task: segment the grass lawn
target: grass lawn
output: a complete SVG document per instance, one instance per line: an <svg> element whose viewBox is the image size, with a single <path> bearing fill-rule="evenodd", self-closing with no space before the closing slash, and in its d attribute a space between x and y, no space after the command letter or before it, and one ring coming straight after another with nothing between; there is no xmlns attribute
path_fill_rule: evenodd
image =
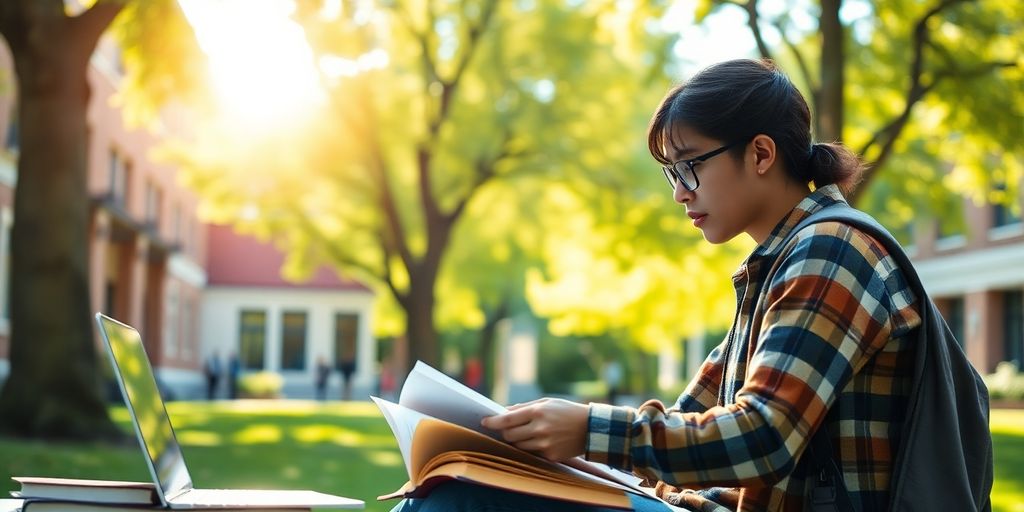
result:
<svg viewBox="0 0 1024 512"><path fill-rule="evenodd" d="M195 482L199 487L276 488L306 488L363 499L369 511L388 511L395 502L376 502L376 496L396 489L406 480L405 469L387 424L372 404L352 402L256 401L231 402L173 402L168 405ZM150 480L133 435L124 446L77 444L45 444L0 437L0 496L17 488L9 476L22 475L141 480ZM995 484L993 500L996 512L1024 512L1024 411L997 410L993 412L992 427L995 445ZM113 409L113 417L126 429L131 428L124 407Z"/></svg>
<svg viewBox="0 0 1024 512"><path fill-rule="evenodd" d="M377 502L375 496L396 490L407 478L405 468L390 430L377 408L367 402L248 401L222 402L172 402L167 405L196 487L213 488L304 488L361 499L367 502L367 511L388 511L397 501ZM149 481L150 477L133 432L124 446L42 443L0 438L0 496L18 487L8 476L26 475L135 480ZM112 408L112 417L129 432L131 427L125 407Z"/></svg>
<svg viewBox="0 0 1024 512"><path fill-rule="evenodd" d="M993 411L990 423L991 430L993 435L995 466L994 474L995 478L994 487L992 495L994 511L1015 512L1024 512L1024 410L997 410Z"/></svg>

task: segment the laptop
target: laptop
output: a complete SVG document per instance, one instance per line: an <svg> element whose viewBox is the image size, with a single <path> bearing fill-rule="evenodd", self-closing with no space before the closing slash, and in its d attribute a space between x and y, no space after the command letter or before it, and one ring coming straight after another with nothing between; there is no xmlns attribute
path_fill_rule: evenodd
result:
<svg viewBox="0 0 1024 512"><path fill-rule="evenodd" d="M97 312L95 318L111 359L113 370L125 398L126 404L161 503L171 509L243 508L287 508L306 509L311 508L360 509L364 507L364 501L306 490L195 489L159 390L138 330Z"/></svg>

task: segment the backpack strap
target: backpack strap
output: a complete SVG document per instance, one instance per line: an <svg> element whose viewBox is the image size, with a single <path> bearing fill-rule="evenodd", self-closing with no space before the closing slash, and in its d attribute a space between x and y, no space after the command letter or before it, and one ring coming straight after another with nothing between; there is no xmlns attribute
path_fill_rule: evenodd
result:
<svg viewBox="0 0 1024 512"><path fill-rule="evenodd" d="M913 376L908 399L908 410L900 433L898 450L893 461L890 501L890 510L991 510L990 494L993 481L993 461L991 435L988 425L989 413L988 391L977 371L969 361L935 305L928 295L916 270L901 246L889 232L870 216L844 203L837 203L821 209L801 221L786 237L783 247L804 228L815 223L834 221L851 226L866 233L884 246L915 294L920 308L921 324L915 349ZM849 498L840 472L835 468L837 504L845 497L848 507ZM821 428L812 438L811 445L820 446L814 452L825 451L832 459L830 446L813 439L827 435L827 429ZM835 467L835 461L825 462L819 454L813 459L817 468Z"/></svg>
<svg viewBox="0 0 1024 512"><path fill-rule="evenodd" d="M823 422L819 428L812 436L806 449L807 453L814 465L813 477L815 481L807 497L805 509L810 512L855 512L841 471L832 453L832 445L828 426Z"/></svg>

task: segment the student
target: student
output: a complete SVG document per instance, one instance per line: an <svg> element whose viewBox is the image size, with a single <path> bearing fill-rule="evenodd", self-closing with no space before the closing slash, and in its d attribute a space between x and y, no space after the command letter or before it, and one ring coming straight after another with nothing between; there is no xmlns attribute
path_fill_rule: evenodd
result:
<svg viewBox="0 0 1024 512"><path fill-rule="evenodd" d="M810 112L803 97L784 74L769 61L737 60L711 66L669 92L652 118L648 134L649 147L671 186L674 199L710 243L721 244L745 233L759 244L732 277L737 296L738 313L725 341L711 352L698 374L671 408L653 399L636 408L545 399L511 407L511 412L483 420L484 426L501 431L507 442L559 462L580 455L657 481L657 494L666 501L691 510L804 510L806 493L816 474L806 450L813 434L826 427L855 510L888 510L891 466L898 446L912 372L914 334L921 322L919 301L881 243L849 225L828 221L803 228L785 247L780 244L801 219L829 205L844 202L863 170L858 158L839 144L815 143L810 138ZM461 510L515 510L595 510L522 496L510 496L457 483L443 485L424 500L405 500L396 511ZM661 502L640 499L637 510L672 510Z"/></svg>

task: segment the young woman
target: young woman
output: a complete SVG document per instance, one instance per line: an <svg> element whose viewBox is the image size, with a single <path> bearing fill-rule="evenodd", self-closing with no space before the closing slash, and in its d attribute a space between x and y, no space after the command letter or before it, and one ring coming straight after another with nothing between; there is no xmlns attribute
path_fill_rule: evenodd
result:
<svg viewBox="0 0 1024 512"><path fill-rule="evenodd" d="M648 133L649 148L672 186L674 197L709 243L723 243L744 233L759 244L733 276L738 313L725 341L711 352L695 378L671 408L653 400L635 408L544 399L512 407L509 413L484 419L484 426L501 431L508 442L556 461L581 455L656 481L661 499L691 510L804 510L806 496L818 473L806 453L812 435L825 428L855 510L887 510L891 467L897 448L913 369L910 341L920 321L918 305L903 276L881 244L857 229L833 221L810 225L782 244L800 220L831 204L843 201L862 171L859 159L838 144L811 143L809 106L788 78L769 61L739 60L713 65L670 92L654 114ZM426 500L406 500L395 510L592 510L562 503L499 493L463 484L447 484ZM661 501L637 499L638 510L669 510Z"/></svg>

